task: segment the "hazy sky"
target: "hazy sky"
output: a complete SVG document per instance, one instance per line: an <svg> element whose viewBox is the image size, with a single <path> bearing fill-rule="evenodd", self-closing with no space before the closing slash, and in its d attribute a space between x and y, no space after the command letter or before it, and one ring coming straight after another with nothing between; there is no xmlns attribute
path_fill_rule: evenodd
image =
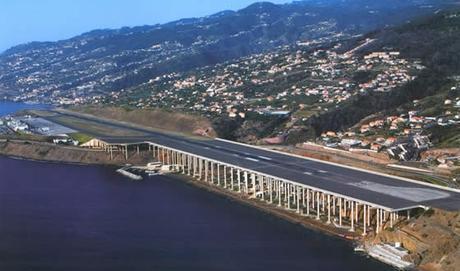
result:
<svg viewBox="0 0 460 271"><path fill-rule="evenodd" d="M101 28L116 28L124 26L135 26L140 25L162 23L182 18L203 16L229 9L236 10L258 1L254 0L0 0L0 52L14 45L32 41L51 41L68 38L90 30ZM273 3L282 3L291 2L291 0L272 0Z"/></svg>

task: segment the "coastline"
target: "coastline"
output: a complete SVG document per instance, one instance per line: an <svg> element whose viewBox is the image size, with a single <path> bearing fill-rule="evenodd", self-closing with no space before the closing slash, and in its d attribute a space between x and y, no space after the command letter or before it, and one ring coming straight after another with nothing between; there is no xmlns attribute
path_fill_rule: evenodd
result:
<svg viewBox="0 0 460 271"><path fill-rule="evenodd" d="M366 244L389 243L400 242L409 248L418 264L415 270L444 270L431 267L435 264L441 264L443 249L456 229L437 232L440 228L444 229L457 220L460 226L459 213L450 213L439 210L436 211L437 217L429 215L411 219L411 223L403 223L393 230L376 235L372 233L364 237L357 232L353 233L336 227L332 224L328 225L324 222L311 217L302 216L294 211L289 211L283 208L241 195L234 191L229 191L214 185L198 181L191 177L177 173L168 175L172 178L235 202L258 210L266 214L313 231L347 241L358 246ZM41 162L45 163L106 166L114 169L124 166L128 163L132 165L144 166L152 160L151 156L147 151L134 155L127 161L122 154L117 154L112 161L106 152L51 144L51 143L20 140L0 140L0 156ZM449 239L437 238L430 240L436 236L443 236ZM427 253L431 256L423 255Z"/></svg>
<svg viewBox="0 0 460 271"><path fill-rule="evenodd" d="M25 140L0 140L0 155L11 157L18 159L22 159L45 162L87 165L122 166L129 162L133 164L145 165L145 163L148 159L148 155L137 157L129 161L124 160L123 155L115 155L113 160L109 159L108 155L104 151L84 149L76 147L57 145L49 143Z"/></svg>
<svg viewBox="0 0 460 271"><path fill-rule="evenodd" d="M148 155L140 157L133 164L133 161L125 161L121 156L117 157L113 160L109 160L105 152L80 149L82 148L57 146L47 143L33 142L17 141L0 142L0 156L8 157L13 159L26 160L47 163L79 165L92 165L114 167L121 167L128 163L132 164L144 165L151 160ZM241 196L235 192L235 193L197 181L190 177L179 174L170 174L171 177L178 179L203 190L220 195L241 204L255 208L267 214L273 215L288 222L299 225L309 229L345 240L353 242L358 242L362 240L360 236L341 229L329 226L311 217L302 216L292 211L288 211L282 208L256 200Z"/></svg>

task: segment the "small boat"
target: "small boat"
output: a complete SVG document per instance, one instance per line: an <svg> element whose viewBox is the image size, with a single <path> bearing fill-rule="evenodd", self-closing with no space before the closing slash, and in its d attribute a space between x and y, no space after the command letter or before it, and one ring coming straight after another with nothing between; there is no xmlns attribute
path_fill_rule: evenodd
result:
<svg viewBox="0 0 460 271"><path fill-rule="evenodd" d="M134 174L128 171L123 168L122 169L118 169L116 172L125 176L126 177L127 177L133 180L139 181L143 179L142 176Z"/></svg>
<svg viewBox="0 0 460 271"><path fill-rule="evenodd" d="M364 252L362 253L366 252L366 250L364 246L363 245L359 245L355 247L354 250L356 252Z"/></svg>
<svg viewBox="0 0 460 271"><path fill-rule="evenodd" d="M155 176L162 175L162 173L158 171L152 170L146 170L145 173L149 176Z"/></svg>

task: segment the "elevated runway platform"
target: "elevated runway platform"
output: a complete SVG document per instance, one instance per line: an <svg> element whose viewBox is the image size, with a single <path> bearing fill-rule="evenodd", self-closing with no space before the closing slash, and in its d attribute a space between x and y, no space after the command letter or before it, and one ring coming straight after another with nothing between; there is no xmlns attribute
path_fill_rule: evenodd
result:
<svg viewBox="0 0 460 271"><path fill-rule="evenodd" d="M460 211L460 191L411 180L382 174L297 156L239 143L218 139L204 139L179 136L137 127L126 123L98 119L91 116L61 112L55 114L70 116L75 123L83 123L92 129L85 130L81 125L73 125L67 121L63 125L94 136L94 146L105 150L112 155L114 150L123 152L128 159L130 148L137 150L148 150L152 155L152 159L172 166L176 171L190 176L197 180L255 199L259 199L305 216L313 216L318 220L323 220L342 228L345 221L351 232L360 226L364 234L373 228L377 232L400 221L403 213L406 218L410 218L411 210L419 208L426 209L432 207L453 211ZM58 124L61 119L53 118Z"/></svg>
<svg viewBox="0 0 460 271"><path fill-rule="evenodd" d="M452 211L460 210L460 192L415 181L371 172L306 158L302 158L232 142L220 140L192 140L184 138L179 138L158 134L154 136L126 138L103 137L99 138L107 143L117 145L151 143L177 149L188 153L207 158L240 168L318 188L322 190L343 195L379 206L389 210L405 210L420 207L434 207Z"/></svg>

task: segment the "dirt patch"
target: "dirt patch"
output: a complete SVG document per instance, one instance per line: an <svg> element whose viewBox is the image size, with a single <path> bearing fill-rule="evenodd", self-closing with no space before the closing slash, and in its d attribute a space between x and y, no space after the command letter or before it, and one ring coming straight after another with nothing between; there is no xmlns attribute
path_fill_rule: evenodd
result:
<svg viewBox="0 0 460 271"><path fill-rule="evenodd" d="M215 137L216 135L209 120L201 116L175 112L170 112L159 109L136 109L132 110L118 107L99 107L90 106L86 107L75 107L70 109L76 112L93 115L99 117L140 125L160 130L179 133L189 135L197 135Z"/></svg>

